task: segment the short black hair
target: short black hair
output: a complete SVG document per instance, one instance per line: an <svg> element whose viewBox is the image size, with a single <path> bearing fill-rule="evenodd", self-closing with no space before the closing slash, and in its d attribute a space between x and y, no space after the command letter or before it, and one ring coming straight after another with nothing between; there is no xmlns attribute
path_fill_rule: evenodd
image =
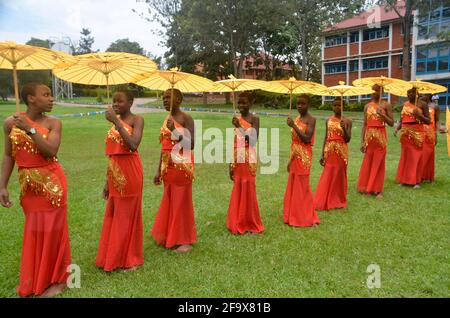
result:
<svg viewBox="0 0 450 318"><path fill-rule="evenodd" d="M250 91L244 91L239 94L239 98L243 97L248 99L251 104L253 104L254 100L253 95Z"/></svg>
<svg viewBox="0 0 450 318"><path fill-rule="evenodd" d="M297 103L299 99L304 99L309 106L310 100L310 99L309 95L306 94L302 94L298 96L297 99Z"/></svg>
<svg viewBox="0 0 450 318"><path fill-rule="evenodd" d="M180 104L183 100L183 95L181 91L178 89L175 88L171 89L167 89L166 92L171 92L172 90L174 94L174 97L178 97L180 100Z"/></svg>
<svg viewBox="0 0 450 318"><path fill-rule="evenodd" d="M132 92L128 90L124 89L119 89L121 90L118 90L114 93L122 93L126 96L127 100L131 102L132 104L134 101L134 96Z"/></svg>
<svg viewBox="0 0 450 318"><path fill-rule="evenodd" d="M28 96L35 96L36 92L36 88L41 85L45 85L44 84L33 82L29 83L28 83L23 86L21 92L21 98L26 105L28 106Z"/></svg>
<svg viewBox="0 0 450 318"><path fill-rule="evenodd" d="M346 104L346 101L344 100L340 97L336 97L333 102L334 105L336 102L342 103L342 104L345 108Z"/></svg>

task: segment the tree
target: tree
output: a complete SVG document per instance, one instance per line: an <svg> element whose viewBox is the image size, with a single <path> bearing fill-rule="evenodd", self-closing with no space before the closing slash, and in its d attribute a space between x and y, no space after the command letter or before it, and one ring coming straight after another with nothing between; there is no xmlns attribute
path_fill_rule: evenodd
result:
<svg viewBox="0 0 450 318"><path fill-rule="evenodd" d="M312 77L313 73L317 73L320 63L321 32L326 27L349 17L353 16L361 11L365 4L365 0L329 0L325 1L305 0L282 0L281 6L284 10L284 16L287 22L292 26L298 37L299 46L297 49L296 59L301 66L301 79L306 80Z"/></svg>
<svg viewBox="0 0 450 318"><path fill-rule="evenodd" d="M73 55L79 55L84 54L93 53L92 46L94 42L95 42L94 37L90 36L91 32L90 30L86 28L82 28L82 31L79 33L82 35L79 41L77 46L72 46Z"/></svg>
<svg viewBox="0 0 450 318"><path fill-rule="evenodd" d="M51 87L52 80L51 71L49 70L41 70L37 71L18 71L18 75L19 85L22 86L26 84L26 83L35 82L41 83ZM31 45L46 48L50 48L53 43L49 40L44 40L37 38L32 37L29 41L26 42L27 45Z"/></svg>
<svg viewBox="0 0 450 318"><path fill-rule="evenodd" d="M46 48L51 48L51 47L54 43L47 39L48 40L44 40L37 38L31 37L31 39L25 44L29 45Z"/></svg>
<svg viewBox="0 0 450 318"><path fill-rule="evenodd" d="M136 42L132 42L127 38L125 39L120 39L110 44L110 45L106 51L109 52L124 52L136 54L144 55L144 50L140 45L140 44Z"/></svg>

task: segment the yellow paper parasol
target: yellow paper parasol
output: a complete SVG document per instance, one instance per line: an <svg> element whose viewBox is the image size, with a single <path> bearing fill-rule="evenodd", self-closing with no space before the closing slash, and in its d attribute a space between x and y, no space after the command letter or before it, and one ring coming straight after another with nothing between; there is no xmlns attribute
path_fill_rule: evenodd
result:
<svg viewBox="0 0 450 318"><path fill-rule="evenodd" d="M19 112L19 98L17 74L17 70L47 70L52 69L59 64L70 65L75 62L74 58L70 55L65 53L44 48L27 45L18 44L12 41L5 42L0 42L0 69L12 69L13 71L14 90L16 102L16 111Z"/></svg>
<svg viewBox="0 0 450 318"><path fill-rule="evenodd" d="M156 90L160 90L165 91L169 89L177 89L184 93L208 92L212 88L213 82L206 78L192 74L178 71L178 68L175 67L167 71L157 71L152 74L144 79L136 82L134 82L138 85L151 89ZM170 111L172 110L173 90L171 100Z"/></svg>
<svg viewBox="0 0 450 318"><path fill-rule="evenodd" d="M353 81L353 85L360 87L371 87L377 85L381 87L381 94L380 98L382 98L384 92L397 91L407 91L413 87L412 84L406 81L398 79L385 77L384 75L379 77L371 77L360 79Z"/></svg>
<svg viewBox="0 0 450 318"><path fill-rule="evenodd" d="M420 94L436 94L441 93L447 91L447 88L443 86L428 82L425 82L419 79L415 80L417 81L413 81L407 82L411 85L410 89L412 88L416 88L416 99L415 103L417 106L418 99ZM394 95L402 97L407 97L407 91L409 90L394 89L390 89L386 91Z"/></svg>
<svg viewBox="0 0 450 318"><path fill-rule="evenodd" d="M327 89L327 87L317 83L306 81L297 80L295 77L292 77L287 80L282 80L267 82L263 90L275 93L286 94L290 94L290 115L292 108L292 96L300 94L314 94L318 91L322 91Z"/></svg>
<svg viewBox="0 0 450 318"><path fill-rule="evenodd" d="M143 78L156 70L157 66L155 62L144 56L135 54L120 52L106 52L102 53L93 53L76 56L77 61L74 65L67 67L53 69L54 75L65 81L81 84L90 85L107 85L107 98L109 101L109 86L114 85L130 83Z"/></svg>
<svg viewBox="0 0 450 318"><path fill-rule="evenodd" d="M324 91L318 91L315 93L316 95L327 96L337 96L341 97L341 115L343 115L343 97L346 96L352 96L367 95L373 93L373 89L366 87L358 87L347 85L345 85L345 82L341 81L340 80L339 85L326 88Z"/></svg>
<svg viewBox="0 0 450 318"><path fill-rule="evenodd" d="M236 99L235 92L240 91L248 91L252 90L263 89L267 87L267 82L258 80L246 79L238 79L232 75L229 75L227 80L223 80L214 82L214 86L210 92L231 92L233 97L233 107L235 115L236 113Z"/></svg>

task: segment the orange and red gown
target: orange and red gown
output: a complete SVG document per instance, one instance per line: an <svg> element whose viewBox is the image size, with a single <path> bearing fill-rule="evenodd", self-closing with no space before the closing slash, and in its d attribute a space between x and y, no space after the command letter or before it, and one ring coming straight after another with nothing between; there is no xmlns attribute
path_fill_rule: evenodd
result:
<svg viewBox="0 0 450 318"><path fill-rule="evenodd" d="M327 125L328 132L326 138L324 150L324 159L325 163L324 168L315 192L315 206L317 210L329 210L333 209L346 208L347 204L347 175L348 153L348 146L344 138L344 133L339 121L342 120L333 116L329 118Z"/></svg>
<svg viewBox="0 0 450 318"><path fill-rule="evenodd" d="M20 199L25 216L24 236L22 250L20 281L17 291L20 296L40 295L49 287L54 284L66 283L68 275L67 270L71 263L70 246L67 219L67 183L63 170L56 157L46 158L41 154L33 140L23 130L13 127L9 136L12 143L12 155L18 166L19 183L21 188ZM26 117L27 123L46 139L50 131Z"/></svg>
<svg viewBox="0 0 450 318"><path fill-rule="evenodd" d="M385 124L376 113L380 106L374 102L370 102L365 115L367 124L364 137L365 154L360 171L357 187L358 192L369 193L382 193L384 189L384 183L386 166L385 165L387 141L387 137Z"/></svg>
<svg viewBox="0 0 450 318"><path fill-rule="evenodd" d="M143 168L139 155L137 151L131 151L125 144L119 132L113 126L108 132L106 140L106 154L109 158L107 173L107 179L109 194L106 206L104 221L101 234L96 262L96 266L104 269L104 271L109 272L119 268L132 268L144 264L143 249L142 195L143 187ZM124 128L130 135L133 133L133 128L124 122L120 121Z"/></svg>
<svg viewBox="0 0 450 318"><path fill-rule="evenodd" d="M257 233L263 232L265 228L262 223L257 199L256 188L257 156L255 147L250 145L248 140L241 133L236 127L234 130L234 149L233 162L231 166L234 178L234 182L227 215L226 224L228 229L234 234L245 234L246 232ZM239 120L241 127L246 131L252 129L252 125L241 117Z"/></svg>
<svg viewBox="0 0 450 318"><path fill-rule="evenodd" d="M429 108L430 120L430 125L424 125L425 134L423 148L423 162L422 181L428 181L433 182L435 179L435 156L436 134L435 111L436 110L432 107Z"/></svg>
<svg viewBox="0 0 450 318"><path fill-rule="evenodd" d="M414 108L421 111L418 107L409 102L405 102L402 110L401 117L402 126L400 139L401 145L401 154L397 174L396 181L401 184L410 185L420 184L422 180L423 160L423 146L425 137L423 124L416 119L413 115Z"/></svg>
<svg viewBox="0 0 450 318"><path fill-rule="evenodd" d="M292 130L292 141L290 155L290 166L289 177L284 197L283 219L284 223L292 226L303 227L308 227L320 223L315 209L313 196L309 182L310 171L312 164L312 149L314 142L314 135L308 144L304 144L293 128ZM304 133L307 129L307 124L303 123L299 117L295 121L295 125Z"/></svg>
<svg viewBox="0 0 450 318"><path fill-rule="evenodd" d="M192 185L194 177L194 157L191 149L186 150L178 146L180 142L171 139L172 132L167 127L167 123L168 117L165 121L160 131L160 142L162 146L161 155L161 174L164 184L164 190L162 198L151 233L157 244L170 248L181 245L191 245L196 242L196 229L192 196ZM183 130L183 126L178 123L172 118L176 129Z"/></svg>

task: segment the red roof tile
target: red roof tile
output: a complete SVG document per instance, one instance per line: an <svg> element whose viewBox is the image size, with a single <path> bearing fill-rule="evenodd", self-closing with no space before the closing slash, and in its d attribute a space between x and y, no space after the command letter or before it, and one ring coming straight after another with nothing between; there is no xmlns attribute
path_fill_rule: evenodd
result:
<svg viewBox="0 0 450 318"><path fill-rule="evenodd" d="M394 20L399 19L397 13L393 10L386 11L384 6L376 6L354 17L340 22L323 30L324 33L333 32L333 31L342 30L366 26L368 22L373 22L367 19L372 16L375 12L375 10L380 10L381 23ZM402 0L398 1L396 6L401 15L405 15L405 2Z"/></svg>

